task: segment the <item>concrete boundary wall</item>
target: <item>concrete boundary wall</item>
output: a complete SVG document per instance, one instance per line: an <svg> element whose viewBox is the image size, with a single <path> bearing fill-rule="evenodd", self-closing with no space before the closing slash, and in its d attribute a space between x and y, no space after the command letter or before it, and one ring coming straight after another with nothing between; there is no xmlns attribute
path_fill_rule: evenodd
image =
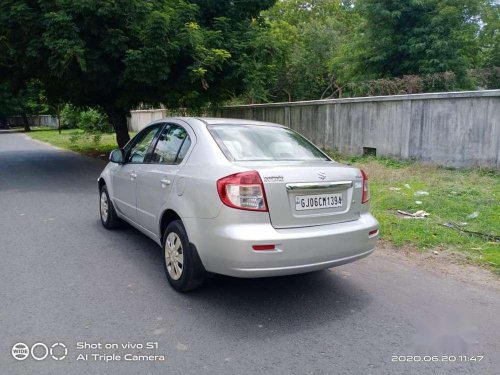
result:
<svg viewBox="0 0 500 375"><path fill-rule="evenodd" d="M35 116L27 116L30 126L36 126L54 128L58 128L58 122L57 117L50 115L37 115ZM24 123L23 118L19 116L8 117L7 122L11 127L23 127Z"/></svg>
<svg viewBox="0 0 500 375"><path fill-rule="evenodd" d="M311 101L234 106L222 108L217 114L218 117L242 118L273 122L287 126L301 133L320 147L352 155L362 155L366 148L375 149L378 156L385 156L403 159L412 159L444 166L461 167L479 166L500 169L500 90L486 90L484 91L435 93L358 98L335 99Z"/></svg>
<svg viewBox="0 0 500 375"><path fill-rule="evenodd" d="M147 125L151 122L168 116L166 109L152 109L150 110L137 110L131 111L131 115L128 119L128 127L129 131L137 132L143 129Z"/></svg>

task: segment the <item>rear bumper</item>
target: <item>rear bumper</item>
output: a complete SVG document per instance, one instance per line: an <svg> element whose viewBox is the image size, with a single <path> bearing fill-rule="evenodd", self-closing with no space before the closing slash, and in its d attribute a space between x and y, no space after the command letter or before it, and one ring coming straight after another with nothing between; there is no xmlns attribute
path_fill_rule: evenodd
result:
<svg viewBox="0 0 500 375"><path fill-rule="evenodd" d="M336 224L297 228L283 229L275 229L268 222L256 223L245 223L218 225L218 219L205 220L189 219L185 223L191 241L195 244L201 259L207 271L226 275L246 278L276 276L303 273L333 267L354 261L367 256L373 252L379 233L369 236L369 232L378 229L378 222L370 213L363 213L358 220ZM252 249L252 245L270 245L275 245L276 251L256 251Z"/></svg>
<svg viewBox="0 0 500 375"><path fill-rule="evenodd" d="M244 278L265 277L289 275L310 272L333 267L352 262L363 258L371 254L375 250L373 248L365 252L346 257L328 261L318 263L295 265L297 266L290 266L267 268L233 268L226 274L233 276Z"/></svg>

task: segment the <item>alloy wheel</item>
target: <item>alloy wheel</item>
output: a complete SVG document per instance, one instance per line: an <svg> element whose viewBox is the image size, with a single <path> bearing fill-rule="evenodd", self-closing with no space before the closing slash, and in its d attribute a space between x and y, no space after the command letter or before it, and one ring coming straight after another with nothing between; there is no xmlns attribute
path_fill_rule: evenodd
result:
<svg viewBox="0 0 500 375"><path fill-rule="evenodd" d="M180 238L174 231L168 234L165 244L165 260L168 273L170 277L174 280L178 280L182 276L183 268L183 260L184 262L182 242Z"/></svg>
<svg viewBox="0 0 500 375"><path fill-rule="evenodd" d="M103 191L101 192L100 203L100 212L103 222L106 222L108 218L108 199L105 191Z"/></svg>

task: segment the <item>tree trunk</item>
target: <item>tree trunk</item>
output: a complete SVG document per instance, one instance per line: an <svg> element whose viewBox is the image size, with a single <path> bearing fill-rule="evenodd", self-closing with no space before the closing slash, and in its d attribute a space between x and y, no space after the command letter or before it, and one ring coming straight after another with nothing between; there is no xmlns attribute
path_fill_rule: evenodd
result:
<svg viewBox="0 0 500 375"><path fill-rule="evenodd" d="M31 130L28 118L26 114L24 113L23 112L22 117L24 125L24 131L26 132L30 132Z"/></svg>
<svg viewBox="0 0 500 375"><path fill-rule="evenodd" d="M59 104L55 106L56 118L57 119L58 133L61 134L61 118L60 120L61 105Z"/></svg>
<svg viewBox="0 0 500 375"><path fill-rule="evenodd" d="M127 120L127 111L122 110L113 108L107 108L105 111L115 131L116 135L116 140L119 148L123 148L130 139L128 131Z"/></svg>

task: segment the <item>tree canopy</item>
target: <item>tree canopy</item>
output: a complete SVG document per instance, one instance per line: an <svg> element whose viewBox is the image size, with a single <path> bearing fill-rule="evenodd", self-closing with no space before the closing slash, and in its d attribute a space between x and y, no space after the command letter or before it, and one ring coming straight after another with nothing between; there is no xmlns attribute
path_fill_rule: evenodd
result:
<svg viewBox="0 0 500 375"><path fill-rule="evenodd" d="M69 103L77 107L94 107L106 113L116 132L119 146L128 140L126 116L131 108L155 106L198 108L223 102L255 102L301 100L357 95L498 87L500 83L500 4L493 0L154 0L4 0L0 4L0 109L3 113L35 111L33 98L43 98L53 109Z"/></svg>
<svg viewBox="0 0 500 375"><path fill-rule="evenodd" d="M252 17L257 17L261 10L272 5L272 0L252 0L241 2L226 0L158 0L154 1L132 0L5 0L0 3L0 73L16 93L21 92L32 78L42 82L49 101L66 101L78 106L97 106L105 111L117 133L118 144L122 147L128 139L126 116L129 110L141 104L194 107L222 100L241 91L239 61L248 44L240 38L250 26Z"/></svg>
<svg viewBox="0 0 500 375"><path fill-rule="evenodd" d="M348 1L308 0L285 0L277 2L270 10L262 12L261 39L268 41L266 49L274 51L266 61L263 55L247 74L250 89L246 91L246 101L295 100L315 99L384 90L364 89L368 86L391 86L395 88L407 85L411 89L431 90L466 89L484 86L484 80L495 87L498 83L498 72L500 52L500 4L492 0L366 0ZM471 73L470 69L496 68L485 71Z"/></svg>
<svg viewBox="0 0 500 375"><path fill-rule="evenodd" d="M352 69L354 74L371 78L394 77L412 74L427 74L439 72L452 71L463 75L468 67L473 66L478 52L476 37L480 29L481 0L423 0L419 1L409 0L360 0L357 4L364 21L361 26L363 31L358 33L356 39L348 46L352 53L346 53L348 63L352 64Z"/></svg>

